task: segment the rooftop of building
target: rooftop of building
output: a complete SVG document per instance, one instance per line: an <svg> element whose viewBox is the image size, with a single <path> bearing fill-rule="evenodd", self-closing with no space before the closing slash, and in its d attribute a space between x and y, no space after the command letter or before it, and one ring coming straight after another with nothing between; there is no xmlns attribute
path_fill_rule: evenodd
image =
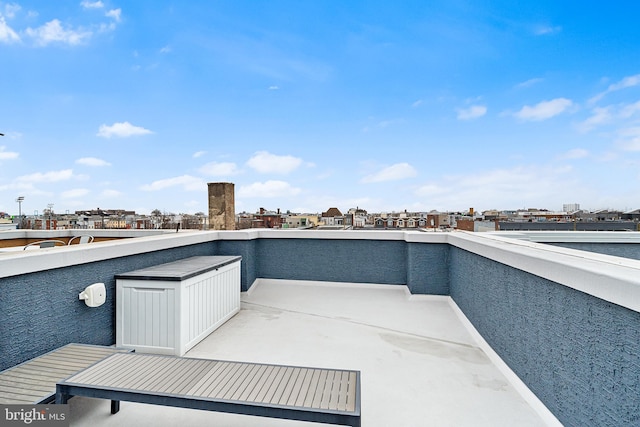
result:
<svg viewBox="0 0 640 427"><path fill-rule="evenodd" d="M364 426L488 426L505 425L534 426L553 425L553 420L536 399L513 384L487 353L464 317L448 296L412 296L405 287L343 283L261 280L247 293L243 293L241 311L187 353L185 357L360 370L362 379L362 421ZM70 402L71 425L113 426L136 425L173 426L177 425L272 426L306 426L310 423L153 406L123 402L119 414L109 416L109 402L75 396Z"/></svg>
<svg viewBox="0 0 640 427"><path fill-rule="evenodd" d="M299 231L254 230L223 232L182 232L96 243L79 247L53 248L0 256L0 314L11 317L0 339L0 347L9 339L16 343L0 359L6 367L67 342L82 340L94 344L113 344L114 274L196 255L239 255L243 257L242 311L186 354L191 357L361 370L362 376L362 404L363 426L406 425L558 425L554 415L568 424L583 425L586 419L598 420L598 425L619 425L621 420L637 420L640 410L629 405L639 388L640 366L632 361L640 352L640 260L596 252L599 244L618 250L622 246L640 249L640 233L570 232L428 233L400 231ZM72 425L220 425L301 426L305 423L127 403L116 416L109 415L109 402L75 397L70 402ZM111 299L101 308L85 308L76 293L93 281L105 281ZM555 244L583 245L591 253ZM27 298L39 298L37 303L21 304ZM70 327L57 327L51 316Z"/></svg>

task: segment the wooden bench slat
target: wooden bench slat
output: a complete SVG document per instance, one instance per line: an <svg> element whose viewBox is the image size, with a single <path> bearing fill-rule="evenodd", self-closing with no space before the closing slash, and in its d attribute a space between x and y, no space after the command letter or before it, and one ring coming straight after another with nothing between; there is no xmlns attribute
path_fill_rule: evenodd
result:
<svg viewBox="0 0 640 427"><path fill-rule="evenodd" d="M4 404L19 403L39 403L52 398L55 393L56 383L108 356L115 353L129 350L116 349L112 347L77 344L72 343L59 348L0 372L0 399Z"/></svg>
<svg viewBox="0 0 640 427"><path fill-rule="evenodd" d="M140 379L148 379L155 371L155 366L150 363L144 366L139 366L139 364L135 364L129 363L125 360L118 358L116 363L109 366L105 373L107 375L100 380L97 378L95 379L96 383L101 383L105 381L115 384L119 384L125 388L129 386L129 384L137 384Z"/></svg>
<svg viewBox="0 0 640 427"><path fill-rule="evenodd" d="M193 385L191 389L185 392L187 394L197 396L204 396L204 391L207 386L212 383L212 378L216 378L223 369L225 368L225 363L216 361L216 363L211 365L206 373L203 373L202 377Z"/></svg>
<svg viewBox="0 0 640 427"><path fill-rule="evenodd" d="M30 397L19 395L7 394L9 395L0 395L0 404L33 404L34 400L32 397Z"/></svg>
<svg viewBox="0 0 640 427"><path fill-rule="evenodd" d="M238 400L242 394L246 393L248 385L254 382L256 377L261 371L261 366L256 364L252 364L249 368L249 370L240 380L237 386L233 392L224 397L231 400Z"/></svg>
<svg viewBox="0 0 640 427"><path fill-rule="evenodd" d="M259 380L255 383L254 388L249 394L246 399L247 401L251 401L258 402L258 397L263 390L267 386L269 379L273 374L273 371L277 368L273 365L268 365L266 369L263 373Z"/></svg>
<svg viewBox="0 0 640 427"><path fill-rule="evenodd" d="M349 377L348 388L349 386L348 392L346 409L349 411L353 411L355 410L357 390L357 374L354 372L350 372Z"/></svg>
<svg viewBox="0 0 640 427"><path fill-rule="evenodd" d="M179 395L184 394L184 391L190 389L197 381L210 364L208 360L202 360L194 359L194 362L190 364L187 370L181 372L177 380L172 384L171 388L166 390L166 392Z"/></svg>
<svg viewBox="0 0 640 427"><path fill-rule="evenodd" d="M147 390L162 391L167 388L170 387L174 380L180 375L180 371L178 369L180 365L179 361L165 360L160 357L149 359L149 360L153 360L153 368L165 373L162 375L156 376L152 382L148 383L145 389ZM140 365L136 365L136 369L140 369Z"/></svg>
<svg viewBox="0 0 640 427"><path fill-rule="evenodd" d="M303 406L309 391L309 387L315 371L314 369L307 369L300 389L293 405L294 406Z"/></svg>
<svg viewBox="0 0 640 427"><path fill-rule="evenodd" d="M44 393L42 392L31 389L22 387L8 387L0 385L0 391L7 396L9 396L12 394L24 396L32 396L36 398ZM50 394L45 390L44 394Z"/></svg>
<svg viewBox="0 0 640 427"><path fill-rule="evenodd" d="M321 403L325 384L327 376L327 371L323 369L324 370L320 370L320 374L317 382L313 390L314 396L313 400L309 406L316 408L320 408Z"/></svg>
<svg viewBox="0 0 640 427"><path fill-rule="evenodd" d="M100 381L112 375L108 369L106 369L102 372L86 371L86 370L76 374L75 376L80 376L81 380L89 383L94 382ZM108 362L103 365L106 368L110 366L117 365L120 360L117 356L108 359ZM123 370L117 371L124 375Z"/></svg>
<svg viewBox="0 0 640 427"><path fill-rule="evenodd" d="M287 399L280 402L282 404L290 406L294 405L297 398L299 394L308 370L307 368L298 368L299 370L298 374L296 377L295 381L291 383L291 387L287 395Z"/></svg>
<svg viewBox="0 0 640 427"><path fill-rule="evenodd" d="M333 388L335 372L331 371L327 371L327 376L323 386L322 394L319 407L323 409L329 409Z"/></svg>
<svg viewBox="0 0 640 427"><path fill-rule="evenodd" d="M163 374L164 371L173 369L177 366L178 362L173 360L168 360L165 358L158 356L152 359L153 363L150 366L153 373L149 379L145 379L141 384L142 390L152 390L164 381Z"/></svg>
<svg viewBox="0 0 640 427"><path fill-rule="evenodd" d="M184 380L177 384L176 392L177 394L188 395L190 390L194 387L194 385L200 382L201 378L210 372L212 368L218 364L216 362L212 363L209 361L201 361L195 368L190 376L185 378Z"/></svg>
<svg viewBox="0 0 640 427"><path fill-rule="evenodd" d="M219 377L207 388L205 392L206 396L214 398L218 396L219 391L223 388L232 377L235 373L240 367L240 365L228 362L221 373Z"/></svg>
<svg viewBox="0 0 640 427"><path fill-rule="evenodd" d="M215 395L216 398L223 398L230 391L235 391L236 384L246 370L248 369L249 365L245 364L237 364L237 368L232 376L231 374L228 379L223 386L218 389Z"/></svg>
<svg viewBox="0 0 640 427"><path fill-rule="evenodd" d="M0 390L6 388L24 388L36 391L46 392L51 390L51 385L46 382L42 381L34 380L26 380L19 378L14 380L10 380L6 378L0 378Z"/></svg>
<svg viewBox="0 0 640 427"><path fill-rule="evenodd" d="M291 367L287 367L279 381L277 386L273 394L269 400L273 404L278 404L284 393L284 391L294 372L295 368Z"/></svg>
<svg viewBox="0 0 640 427"><path fill-rule="evenodd" d="M268 379L261 391L258 395L256 399L257 402L265 403L269 402L270 396L274 393L278 383L286 367L280 366L275 366Z"/></svg>

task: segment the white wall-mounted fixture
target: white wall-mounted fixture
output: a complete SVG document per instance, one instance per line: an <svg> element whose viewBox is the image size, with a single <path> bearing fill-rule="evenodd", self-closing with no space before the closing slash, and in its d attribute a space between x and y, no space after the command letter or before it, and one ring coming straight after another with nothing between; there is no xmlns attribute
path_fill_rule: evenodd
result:
<svg viewBox="0 0 640 427"><path fill-rule="evenodd" d="M79 294L79 300L84 300L86 305L90 307L97 307L102 305L106 300L106 289L104 283L94 283L86 288L84 291Z"/></svg>

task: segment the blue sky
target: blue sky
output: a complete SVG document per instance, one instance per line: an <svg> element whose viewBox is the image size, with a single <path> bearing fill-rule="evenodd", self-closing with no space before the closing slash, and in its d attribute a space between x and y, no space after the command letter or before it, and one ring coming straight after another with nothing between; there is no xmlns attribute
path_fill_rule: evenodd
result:
<svg viewBox="0 0 640 427"><path fill-rule="evenodd" d="M255 212L259 207L318 213L334 206L344 211L356 205L371 212L540 208L562 210L562 203L579 203L584 209L640 209L640 3L589 1L286 1L59 1L0 1L0 133L0 211L18 213L17 196L24 196L23 213L41 212L51 203L56 213L96 208L181 213L207 212L207 182L235 182L237 211Z"/></svg>

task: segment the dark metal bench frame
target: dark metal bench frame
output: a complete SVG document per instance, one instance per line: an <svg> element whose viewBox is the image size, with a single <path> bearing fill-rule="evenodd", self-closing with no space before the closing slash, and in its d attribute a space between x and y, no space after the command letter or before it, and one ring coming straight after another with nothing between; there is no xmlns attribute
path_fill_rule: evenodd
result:
<svg viewBox="0 0 640 427"><path fill-rule="evenodd" d="M351 371L356 374L355 411L345 411L313 408L305 406L294 406L265 403L241 400L229 400L216 398L165 393L114 387L78 382L73 382L75 376L84 373L81 371L73 376L57 384L56 404L64 404L73 396L80 396L106 399L111 400L111 414L117 413L120 408L120 401L124 401L220 412L313 422L361 427L360 404L360 371ZM299 368L294 366L280 365L269 365L267 366ZM160 356L177 359L186 359L173 356ZM131 353L131 356L144 356L139 353ZM107 362L106 358L96 364ZM318 368L303 368L307 369L320 369Z"/></svg>

